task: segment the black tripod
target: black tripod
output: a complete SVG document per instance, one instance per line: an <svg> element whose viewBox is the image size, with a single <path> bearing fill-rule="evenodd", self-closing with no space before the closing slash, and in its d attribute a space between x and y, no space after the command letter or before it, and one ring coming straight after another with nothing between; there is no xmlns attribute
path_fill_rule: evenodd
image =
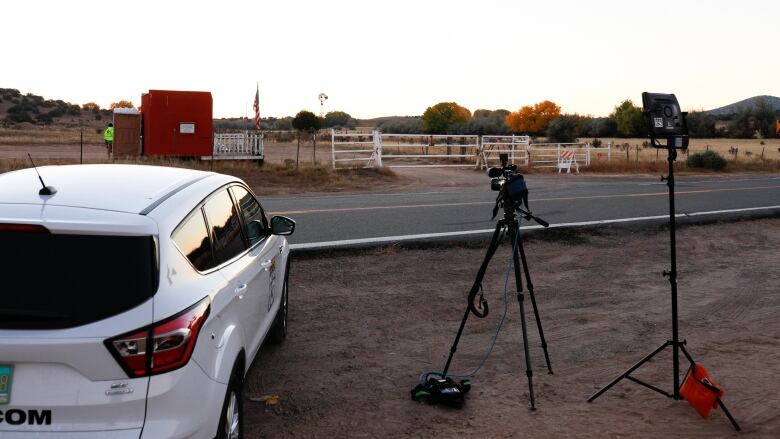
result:
<svg viewBox="0 0 780 439"><path fill-rule="evenodd" d="M474 304L475 297L481 290L481 284L491 259L498 248L505 229L507 230L513 246L513 261L518 303L520 308L523 343L526 367L526 373L529 385L530 408L535 411L535 404L533 387L532 372L529 354L522 281L520 268L521 262L539 333L548 371L552 374L547 347L537 306L535 299L533 287L523 246L519 231L519 221L517 217L518 211L527 219L533 219L545 227L549 225L544 221L519 208L518 204L510 200L503 201L504 217L498 221L485 257L481 265L468 297L468 304L442 374L445 379L469 315L472 312L479 317L485 317L487 313L486 302L481 297L480 302L485 311L481 311Z"/></svg>
<svg viewBox="0 0 780 439"><path fill-rule="evenodd" d="M667 341L616 378L589 398L587 402L591 402L620 381L625 378L675 400L683 399L680 395L680 380L679 351L683 352L690 365L685 377L694 369L695 362L685 347L687 341L679 339L678 326L677 287L676 242L676 231L674 189L674 175L673 168L677 155L673 138L668 140L666 146L656 145L668 149L669 176L661 179L666 181L669 189L669 209L671 256L671 271L663 271L663 276L668 277L671 285L672 307L672 339ZM671 345L673 352L673 394L654 386L629 375L655 356ZM739 426L719 397L717 402L736 430L741 431ZM654 145L658 142L653 138Z"/></svg>

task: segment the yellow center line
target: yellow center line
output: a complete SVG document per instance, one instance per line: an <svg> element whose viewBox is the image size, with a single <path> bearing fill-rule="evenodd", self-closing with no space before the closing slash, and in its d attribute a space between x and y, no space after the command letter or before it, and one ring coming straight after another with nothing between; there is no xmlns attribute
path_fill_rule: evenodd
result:
<svg viewBox="0 0 780 439"><path fill-rule="evenodd" d="M273 212L271 213L282 215L297 215L311 213L347 212L358 211L423 208L447 207L477 205L494 205L495 201L483 201L481 202L447 203L380 206L362 207L342 208L318 209L291 211ZM534 203L540 202L564 201L594 199L613 198L647 197L650 196L664 196L668 195L668 191L662 192L640 193L568 197L540 198L531 198ZM743 191L780 188L780 184L775 186L765 186L738 188L708 189L681 191L676 191L674 195L681 195L707 193Z"/></svg>

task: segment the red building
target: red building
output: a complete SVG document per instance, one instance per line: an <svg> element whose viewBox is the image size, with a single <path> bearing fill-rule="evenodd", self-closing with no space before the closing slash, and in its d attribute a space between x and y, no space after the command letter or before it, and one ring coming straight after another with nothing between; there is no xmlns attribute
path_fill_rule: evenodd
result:
<svg viewBox="0 0 780 439"><path fill-rule="evenodd" d="M142 96L141 112L143 120L143 136L142 147L144 155L171 156L210 156L212 152L213 120L213 100L210 92L151 90Z"/></svg>

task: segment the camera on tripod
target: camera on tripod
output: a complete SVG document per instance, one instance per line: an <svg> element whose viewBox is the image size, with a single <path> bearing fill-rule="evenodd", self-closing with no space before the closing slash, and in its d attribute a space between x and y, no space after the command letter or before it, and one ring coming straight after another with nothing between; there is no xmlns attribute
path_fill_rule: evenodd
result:
<svg viewBox="0 0 780 439"><path fill-rule="evenodd" d="M522 174L517 173L517 164L508 165L508 154L503 153L499 155L501 167L493 167L488 170L488 175L491 179L491 189L500 192L496 203L508 207L513 207L512 210L523 205L523 202L528 208L528 189L526 183Z"/></svg>

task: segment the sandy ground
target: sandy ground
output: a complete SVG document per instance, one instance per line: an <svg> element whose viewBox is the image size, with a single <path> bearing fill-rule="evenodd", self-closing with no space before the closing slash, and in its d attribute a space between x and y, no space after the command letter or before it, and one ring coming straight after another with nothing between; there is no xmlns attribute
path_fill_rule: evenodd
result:
<svg viewBox="0 0 780 439"><path fill-rule="evenodd" d="M547 375L533 316L527 315L538 410L529 410L517 301L510 290L508 316L491 358L476 378L463 410L413 403L409 394L422 370L442 368L465 306L465 297L484 254L484 245L402 249L393 247L379 250L296 256L291 272L290 333L282 347L264 347L249 374L246 390L247 437L532 437L537 438L708 437L780 438L780 274L780 218L687 227L678 230L679 253L680 329L694 358L709 369L715 381L726 390L725 402L744 430L737 434L719 409L703 420L685 401L674 401L625 380L589 405L585 398L671 337L669 284L659 273L669 267L668 231L613 228L576 232L545 231L527 242L526 250L555 375ZM503 286L510 248L505 244L495 257L484 284L492 313L485 319L470 318L452 370L463 371L478 365L503 311ZM671 391L672 370L670 349L634 374ZM280 403L269 407L248 398L277 393Z"/></svg>

